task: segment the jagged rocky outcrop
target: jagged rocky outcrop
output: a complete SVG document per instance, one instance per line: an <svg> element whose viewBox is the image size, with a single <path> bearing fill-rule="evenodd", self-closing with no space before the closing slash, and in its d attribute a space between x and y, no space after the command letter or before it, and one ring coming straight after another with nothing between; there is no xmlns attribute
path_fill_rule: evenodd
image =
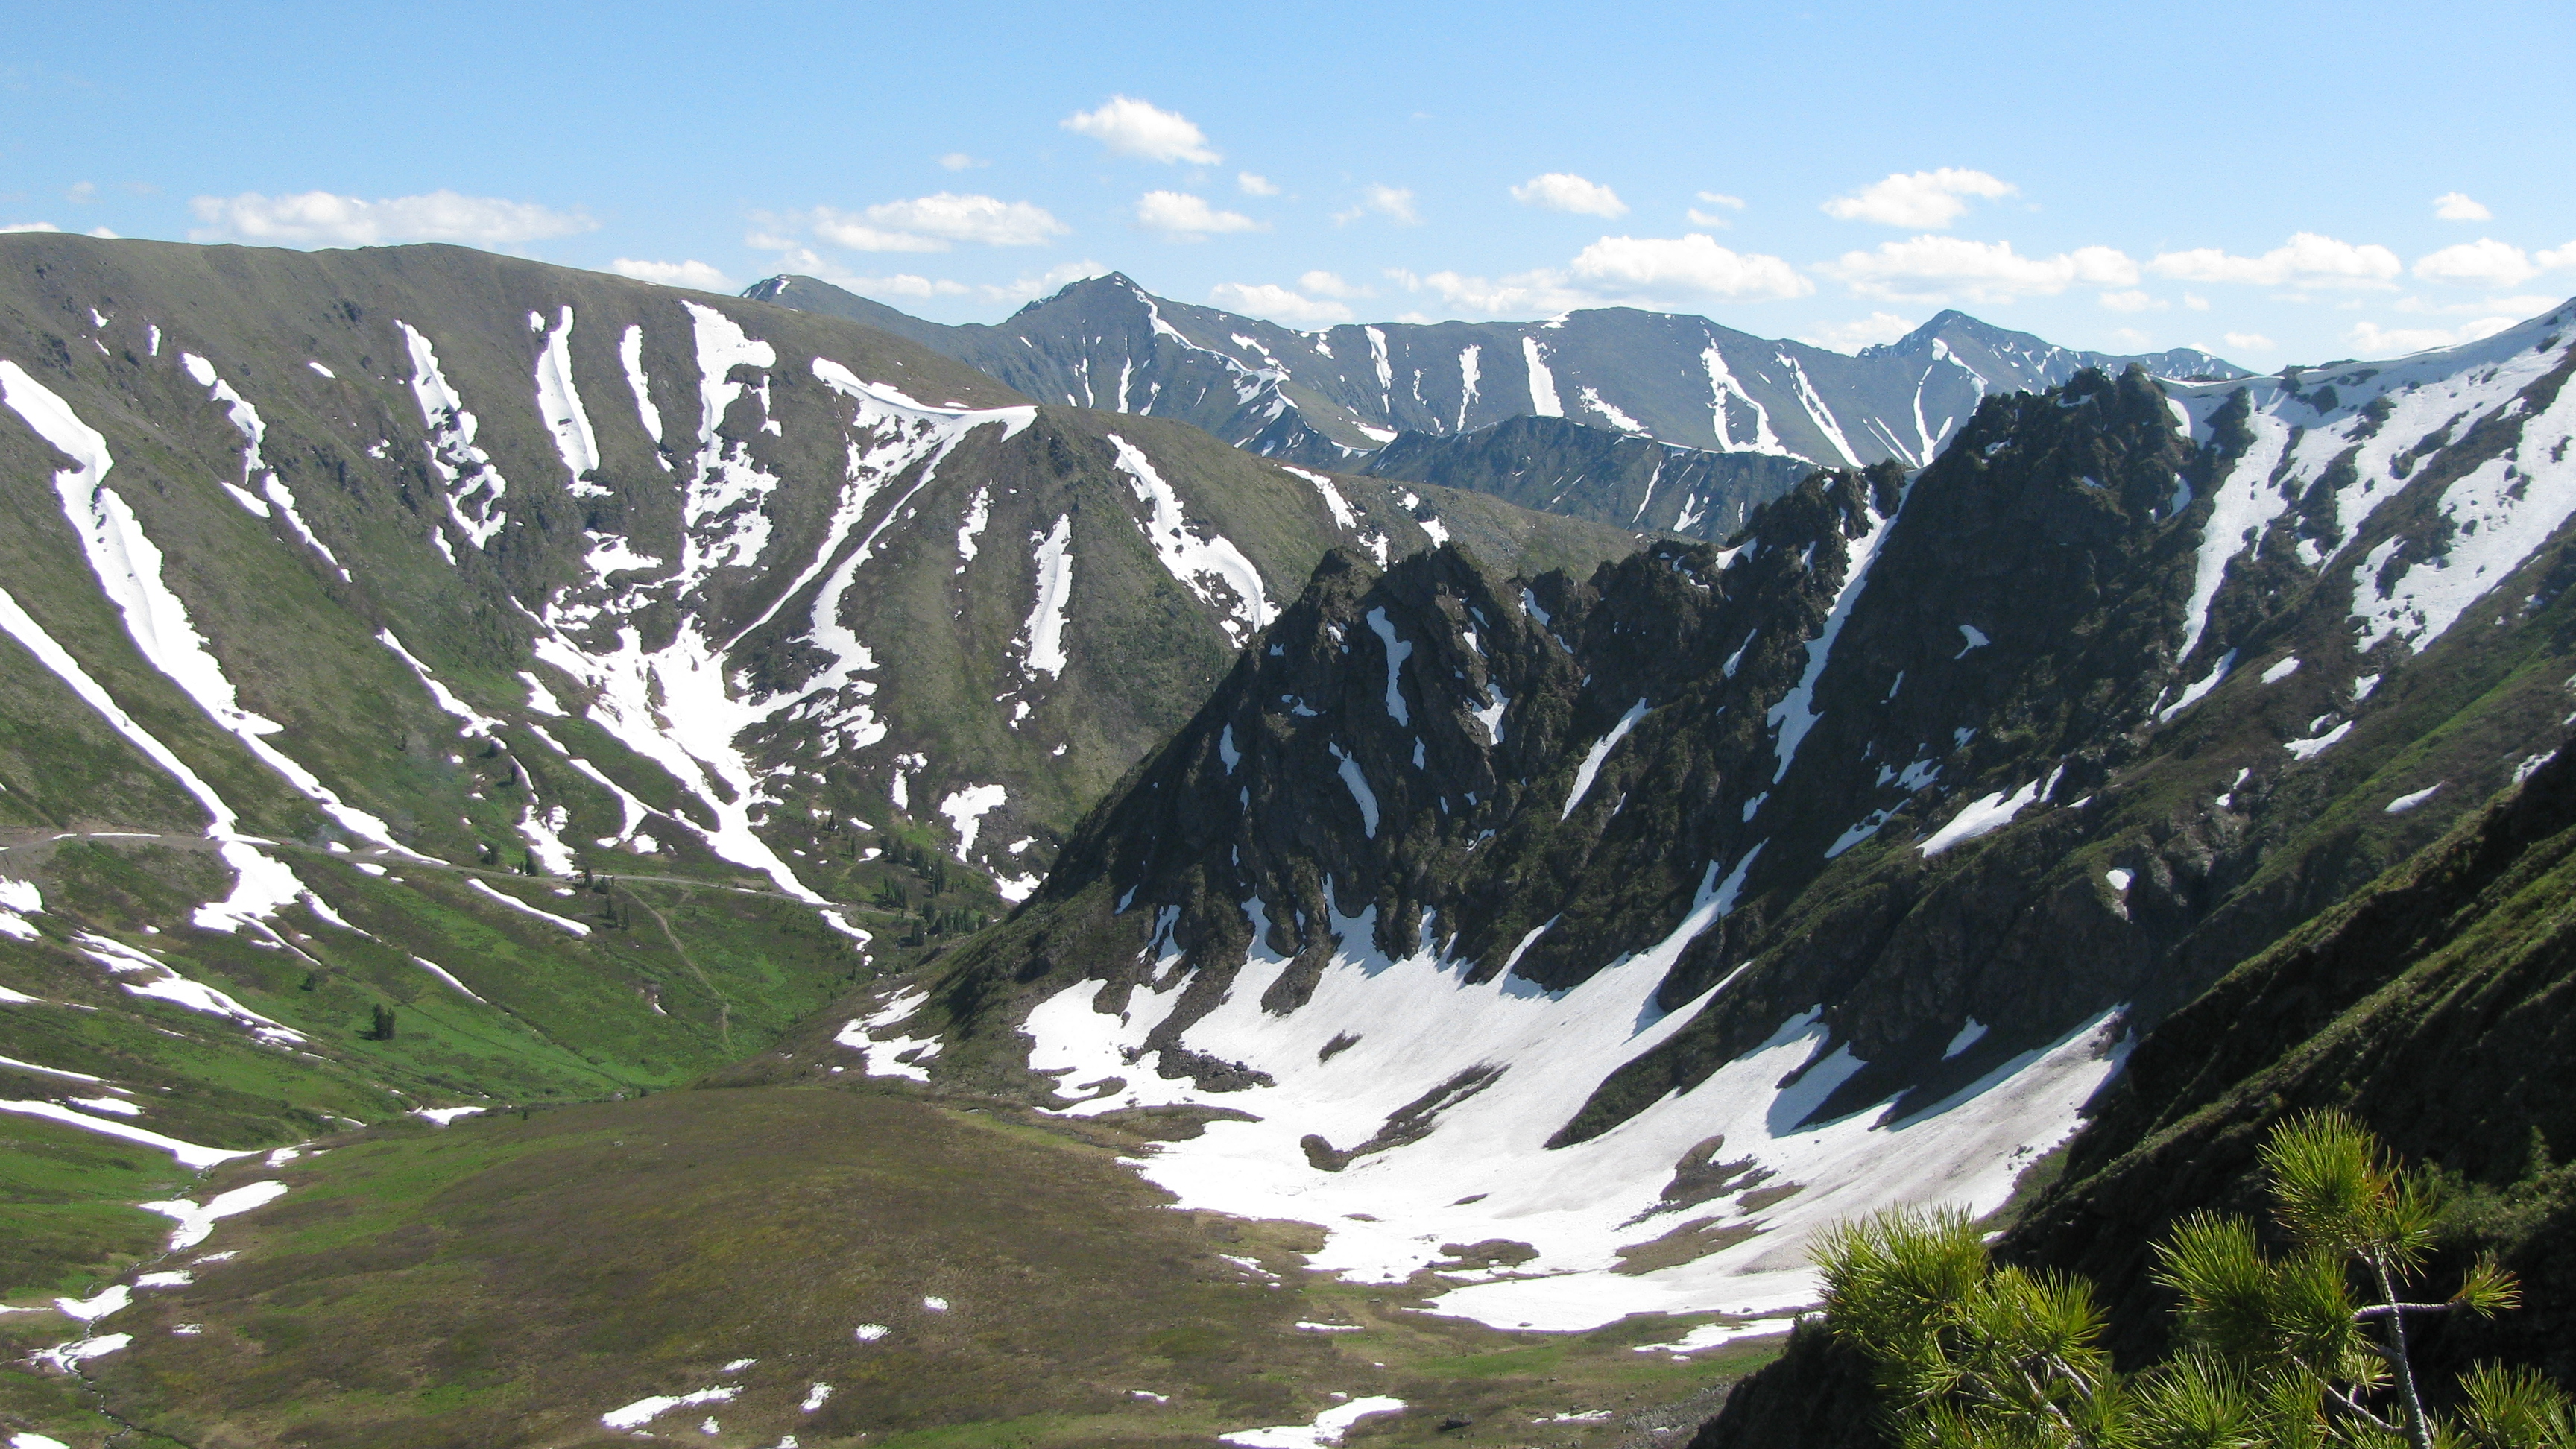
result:
<svg viewBox="0 0 2576 1449"><path fill-rule="evenodd" d="M1462 1243L1522 1231L1581 1176L1597 1216L1540 1231L1532 1273L1460 1287L1459 1311L1581 1315L1572 1286L1662 1229L1663 1187L1712 1150L1782 1178L1695 1222L1746 1230L1600 1304L1784 1305L1807 1291L1797 1239L1824 1220L1904 1197L1957 1196L1991 1208L2116 1065L2120 1041L2429 839L2554 738L2566 647L2556 625L2576 471L2566 463L2565 340L2547 317L2477 352L2316 378L2170 388L2137 369L1987 401L1932 467L1819 474L1764 507L1725 549L1665 542L1585 577L1510 578L1450 550L1384 572L1337 554L1201 711L1086 820L1033 905L954 964L914 1033L945 1018L956 1078L1003 1082L1020 1054L1057 1078L1058 1110L1102 1112L1219 1101L1236 1114L1148 1169L1196 1202L1273 1213L1300 1199ZM1367 1225L1336 1232L1354 1263L1420 1265ZM1238 1073L1223 1094L1182 1053L1216 1057ZM2293 501L2307 533L2265 544Z"/></svg>
<svg viewBox="0 0 2576 1449"><path fill-rule="evenodd" d="M1923 466L1987 395L2050 388L2088 368L2117 373L2133 362L2164 378L2232 379L2247 373L2191 348L2133 358L2075 351L1946 310L1900 340L1848 355L1797 341L1758 338L1701 318L1618 308L1583 310L1540 322L1342 324L1312 333L1151 295L1122 274L1075 282L999 324L950 327L924 322L811 277L784 275L757 282L745 295L864 321L961 360L1043 401L1182 419L1262 455L1338 470L1405 433L1458 437L1516 418L1556 418L1699 450L1791 459L1817 466L1858 466L1886 459Z"/></svg>

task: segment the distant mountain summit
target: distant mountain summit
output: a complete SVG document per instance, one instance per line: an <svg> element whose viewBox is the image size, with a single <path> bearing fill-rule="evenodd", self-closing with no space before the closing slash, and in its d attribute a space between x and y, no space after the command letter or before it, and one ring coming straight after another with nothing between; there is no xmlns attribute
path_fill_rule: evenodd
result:
<svg viewBox="0 0 2576 1449"><path fill-rule="evenodd" d="M1517 418L1553 418L1704 451L1769 455L1821 466L1860 466L1887 459L1922 467L1986 395L2047 389L2091 366L2114 376L2134 362L2160 378L2232 380L2250 373L2191 348L2135 357L2076 351L1946 310L1901 340L1852 356L1794 341L1757 338L1698 317L1616 308L1578 311L1540 322L1346 324L1314 333L1150 295L1123 273L1077 282L994 325L939 326L809 277L782 274L753 285L744 296L861 321L904 336L1049 402L1180 419L1262 455L1348 471L1402 433L1457 437Z"/></svg>

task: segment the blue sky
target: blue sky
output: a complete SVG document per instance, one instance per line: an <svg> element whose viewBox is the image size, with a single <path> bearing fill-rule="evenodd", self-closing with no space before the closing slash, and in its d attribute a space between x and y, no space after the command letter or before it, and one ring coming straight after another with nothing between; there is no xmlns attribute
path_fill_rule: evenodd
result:
<svg viewBox="0 0 2576 1449"><path fill-rule="evenodd" d="M2255 367L2409 351L2540 311L2576 291L2576 108L2565 104L2576 5L2457 6L1685 5L964 6L36 5L20 0L0 64L0 222L143 237L315 246L450 239L572 265L734 288L778 270L811 271L925 317L991 321L1077 274L1123 269L1156 293L1313 326L1332 321L1543 316L1575 306L1630 304L1701 313L1743 330L1857 348L1952 306L2071 345L2122 351L2199 344Z"/></svg>

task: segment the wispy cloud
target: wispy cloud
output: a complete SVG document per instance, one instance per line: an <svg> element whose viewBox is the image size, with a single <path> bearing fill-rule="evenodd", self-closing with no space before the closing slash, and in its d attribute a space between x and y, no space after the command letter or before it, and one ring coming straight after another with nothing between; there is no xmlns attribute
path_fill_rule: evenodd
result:
<svg viewBox="0 0 2576 1449"><path fill-rule="evenodd" d="M1374 213L1402 225L1420 225L1422 220L1414 204L1414 193L1409 189L1373 183L1363 189L1359 202L1350 209L1332 214L1331 219L1337 224L1346 224Z"/></svg>
<svg viewBox="0 0 2576 1449"><path fill-rule="evenodd" d="M694 259L672 262L624 258L617 258L610 265L610 270L618 275L667 286L678 286L710 291L731 291L735 284L714 266Z"/></svg>
<svg viewBox="0 0 2576 1449"><path fill-rule="evenodd" d="M1855 192L1823 202L1822 210L1837 218L1905 228L1944 229L1966 212L1970 198L1993 199L2016 193L2017 187L1983 171L1947 167L1934 170L1892 174Z"/></svg>
<svg viewBox="0 0 2576 1449"><path fill-rule="evenodd" d="M1557 212L1613 218L1626 214L1629 209L1612 188L1569 172L1544 173L1508 189L1515 202Z"/></svg>
<svg viewBox="0 0 2576 1449"><path fill-rule="evenodd" d="M1925 234L1866 252L1854 251L1816 270L1845 283L1855 295L1893 301L1936 303L1958 298L1980 303L2003 303L2027 296L2054 296L2077 284L2125 288L2140 279L2137 263L2115 248L2092 246L2050 256L2024 256L2006 242L1987 243Z"/></svg>
<svg viewBox="0 0 2576 1449"><path fill-rule="evenodd" d="M1217 284L1209 293L1213 303L1228 310L1274 321L1293 328L1314 329L1352 320L1352 309L1338 301L1312 296L1274 284L1228 283Z"/></svg>
<svg viewBox="0 0 2576 1449"><path fill-rule="evenodd" d="M2479 319L2454 328L2401 328L2385 329L2369 321L2358 322L2347 335L2349 342L2365 357L2397 356L2479 340L2504 330L2520 319L2511 317L2498 316Z"/></svg>
<svg viewBox="0 0 2576 1449"><path fill-rule="evenodd" d="M2316 233L2294 233L2284 246L2254 257L2232 255L2213 247L2159 254L2147 263L2147 270L2161 276L2192 282L2243 284L2304 289L2386 289L2403 268L2395 252L2374 244L2356 245Z"/></svg>
<svg viewBox="0 0 2576 1449"><path fill-rule="evenodd" d="M1237 189L1248 195L1268 197L1280 194L1281 188L1263 176L1245 170L1237 175Z"/></svg>
<svg viewBox="0 0 2576 1449"><path fill-rule="evenodd" d="M1877 311L1857 320L1827 326L1799 337L1800 341L1839 352L1856 353L1865 347L1892 342L1908 334L1919 324L1885 311Z"/></svg>
<svg viewBox="0 0 2576 1449"><path fill-rule="evenodd" d="M1213 235L1264 230L1266 225L1248 216L1214 208L1206 200L1191 194L1166 190L1147 191L1137 202L1135 213L1139 225L1174 241L1202 241Z"/></svg>
<svg viewBox="0 0 2576 1449"><path fill-rule="evenodd" d="M204 226L190 230L190 240L362 246L402 242L444 241L486 246L504 246L590 231L597 224L582 213L559 211L537 203L468 196L449 190L371 201L317 190L274 197L250 191L229 197L197 196L190 208Z"/></svg>
<svg viewBox="0 0 2576 1449"><path fill-rule="evenodd" d="M871 206L856 214L818 207L809 218L814 234L850 250L877 252L941 252L960 242L997 246L1038 246L1071 230L1041 207L1029 202L1006 202L988 195L945 193Z"/></svg>

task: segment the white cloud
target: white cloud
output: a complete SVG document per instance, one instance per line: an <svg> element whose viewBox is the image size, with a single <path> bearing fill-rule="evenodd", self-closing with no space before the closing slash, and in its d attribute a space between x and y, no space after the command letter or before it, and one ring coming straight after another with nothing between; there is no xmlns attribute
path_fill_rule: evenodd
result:
<svg viewBox="0 0 2576 1449"><path fill-rule="evenodd" d="M2295 233L2284 246L2257 257L2234 256L2214 247L2159 254L2146 265L2150 272L2180 280L2272 286L2385 289L2403 268L2395 253L2379 245L2356 245L2314 233Z"/></svg>
<svg viewBox="0 0 2576 1449"><path fill-rule="evenodd" d="M1592 182L1572 172L1545 173L1509 188L1509 194L1519 203L1559 212L1612 218L1626 214L1629 208L1610 187Z"/></svg>
<svg viewBox="0 0 2576 1449"><path fill-rule="evenodd" d="M1944 167L1936 170L1893 174L1856 192L1824 202L1821 209L1835 218L1865 221L1893 227L1945 229L1966 211L1969 197L1997 198L2016 193L2017 187L1983 171Z"/></svg>
<svg viewBox="0 0 2576 1449"><path fill-rule="evenodd" d="M2438 250L2419 259L2411 269L2417 277L2440 282L2498 288L2515 287L2539 274L2541 270L2521 248L2486 237L2475 242L2458 244Z"/></svg>
<svg viewBox="0 0 2576 1449"><path fill-rule="evenodd" d="M2543 250L2534 254L2533 260L2536 265L2546 270L2576 270L2576 240L2555 249Z"/></svg>
<svg viewBox="0 0 2576 1449"><path fill-rule="evenodd" d="M0 234L35 233L58 233L61 229L53 223L39 221L35 222L0 224Z"/></svg>
<svg viewBox="0 0 2576 1449"><path fill-rule="evenodd" d="M2273 351L2278 347L2274 340L2263 334L2231 331L2223 334L2222 341L2230 350L2242 353L2256 353Z"/></svg>
<svg viewBox="0 0 2576 1449"><path fill-rule="evenodd" d="M850 290L882 296L899 296L915 298L968 294L972 289L948 279L933 279L915 274L898 273L889 276L875 277L854 276L834 283Z"/></svg>
<svg viewBox="0 0 2576 1449"><path fill-rule="evenodd" d="M1197 241L1218 234L1264 230L1267 225L1239 213L1217 210L1199 196L1168 190L1147 191L1138 201L1135 212L1139 225L1177 241Z"/></svg>
<svg viewBox="0 0 2576 1449"><path fill-rule="evenodd" d="M190 230L189 240L363 246L402 242L443 241L495 247L594 230L596 223L583 214L556 211L540 204L461 195L451 190L371 201L318 191L273 197L249 191L232 197L198 196L189 205L205 226Z"/></svg>
<svg viewBox="0 0 2576 1449"><path fill-rule="evenodd" d="M2459 191L2452 191L2437 197L2434 202L2434 214L2439 219L2453 221L2486 221L2492 219L2492 212L2486 207Z"/></svg>
<svg viewBox="0 0 2576 1449"><path fill-rule="evenodd" d="M2184 293L2184 304L2188 309L2196 311L2208 311L2211 305L2207 299L2196 294Z"/></svg>
<svg viewBox="0 0 2576 1449"><path fill-rule="evenodd" d="M945 193L871 206L856 215L818 207L810 221L816 235L851 250L878 252L940 252L961 241L1000 246L1039 245L1070 230L1041 207L1025 202L1005 202L988 195Z"/></svg>
<svg viewBox="0 0 2576 1449"><path fill-rule="evenodd" d="M1740 198L1720 193L1700 191L1697 198L1722 211L1704 211L1697 207L1686 208L1685 216L1694 225L1707 228L1722 228L1731 226L1733 217L1722 213L1728 211L1741 212L1747 204Z"/></svg>
<svg viewBox="0 0 2576 1449"><path fill-rule="evenodd" d="M2118 312L2133 313L2149 310L2166 310L2170 304L2142 290L2129 289L2101 293L2099 300L2102 306Z"/></svg>
<svg viewBox="0 0 2576 1449"><path fill-rule="evenodd" d="M1262 175L1246 171L1238 173L1237 182L1239 190L1246 194L1256 196L1276 196L1282 189Z"/></svg>
<svg viewBox="0 0 2576 1449"><path fill-rule="evenodd" d="M903 273L886 276L865 275L852 271L790 237L756 231L745 236L745 245L778 253L781 270L812 276L861 295L923 297L969 294L972 289L953 281Z"/></svg>
<svg viewBox="0 0 2576 1449"><path fill-rule="evenodd" d="M1091 259L1058 264L1037 274L1029 274L1005 284L985 284L977 290L995 302L1008 303L1023 302L1054 293L1070 283L1108 274L1111 269Z"/></svg>
<svg viewBox="0 0 2576 1449"><path fill-rule="evenodd" d="M1596 304L1599 299L1591 292L1573 287L1564 271L1544 268L1496 279L1471 276L1446 270L1419 277L1396 268L1388 273L1408 291L1428 290L1439 295L1453 315L1460 312L1486 315L1549 316ZM1426 314L1411 313L1397 320L1431 321Z"/></svg>
<svg viewBox="0 0 2576 1449"><path fill-rule="evenodd" d="M2488 337L2513 325L2520 319L2498 316L2480 319L2452 329L2426 328L2406 328L2384 329L2368 321L2359 322L2349 331L2348 338L2364 357L2387 357L2458 345Z"/></svg>
<svg viewBox="0 0 2576 1449"><path fill-rule="evenodd" d="M1346 299L1370 297L1375 295L1373 288L1353 286L1334 272L1323 270L1309 270L1300 276L1298 284L1305 292L1319 296Z"/></svg>
<svg viewBox="0 0 2576 1449"><path fill-rule="evenodd" d="M1209 147L1201 130L1179 113L1161 110L1145 101L1118 95L1093 112L1078 112L1060 122L1061 128L1098 139L1113 152L1162 163L1185 161L1197 164L1213 164L1221 159L1220 153Z"/></svg>
<svg viewBox="0 0 2576 1449"><path fill-rule="evenodd" d="M2403 297L2393 305L2398 312L2423 315L2495 315L2509 313L2526 318L2548 310L2564 299L2546 294L2518 294L2514 295L2492 295L2479 300L2452 302L2434 302L2415 296Z"/></svg>
<svg viewBox="0 0 2576 1449"><path fill-rule="evenodd" d="M89 181L80 181L67 188L64 194L68 200L77 205L91 204L96 198L97 188L96 183Z"/></svg>
<svg viewBox="0 0 2576 1449"><path fill-rule="evenodd" d="M1986 243L1924 234L1901 242L1882 243L1874 252L1850 252L1817 270L1846 283L1855 295L1893 301L1936 303L1960 296L1977 303L2003 303L2024 296L2052 296L2078 283L2115 287L2130 286L2139 280L2137 264L2115 248L2092 246L2048 257L2026 257L2015 252L2009 242Z"/></svg>
<svg viewBox="0 0 2576 1449"><path fill-rule="evenodd" d="M1228 310L1275 321L1294 328L1314 329L1352 320L1352 311L1340 302L1310 297L1274 284L1220 283L1211 289L1211 300Z"/></svg>
<svg viewBox="0 0 2576 1449"><path fill-rule="evenodd" d="M731 291L734 285L727 277L712 265L692 259L676 262L668 262L617 257L610 265L610 270L619 275L667 286L679 286L711 291Z"/></svg>
<svg viewBox="0 0 2576 1449"><path fill-rule="evenodd" d="M1409 189L1392 187L1374 183L1364 188L1361 201L1351 209L1333 214L1331 218L1337 225L1359 219L1372 212L1385 216L1401 225L1419 225L1421 219L1414 205L1414 193Z"/></svg>
<svg viewBox="0 0 2576 1449"><path fill-rule="evenodd" d="M937 158L938 163L944 170L957 171L990 165L988 160L976 157L969 153L960 151L947 153Z"/></svg>
<svg viewBox="0 0 2576 1449"><path fill-rule="evenodd" d="M905 252L928 253L944 252L950 249L950 243L936 238L872 227L848 215L829 208L817 208L812 223L815 234L846 249L869 252Z"/></svg>
<svg viewBox="0 0 2576 1449"><path fill-rule="evenodd" d="M1845 353L1856 353L1864 347L1892 342L1910 333L1918 324L1892 313L1877 310L1865 318L1826 327L1815 333L1801 335L1798 339L1811 345Z"/></svg>
<svg viewBox="0 0 2576 1449"><path fill-rule="evenodd" d="M1604 237L1582 250L1569 265L1575 276L1597 284L1608 283L1649 295L1689 294L1747 300L1785 299L1812 294L1814 284L1778 256L1737 252L1719 246L1705 234L1693 233L1677 238Z"/></svg>

